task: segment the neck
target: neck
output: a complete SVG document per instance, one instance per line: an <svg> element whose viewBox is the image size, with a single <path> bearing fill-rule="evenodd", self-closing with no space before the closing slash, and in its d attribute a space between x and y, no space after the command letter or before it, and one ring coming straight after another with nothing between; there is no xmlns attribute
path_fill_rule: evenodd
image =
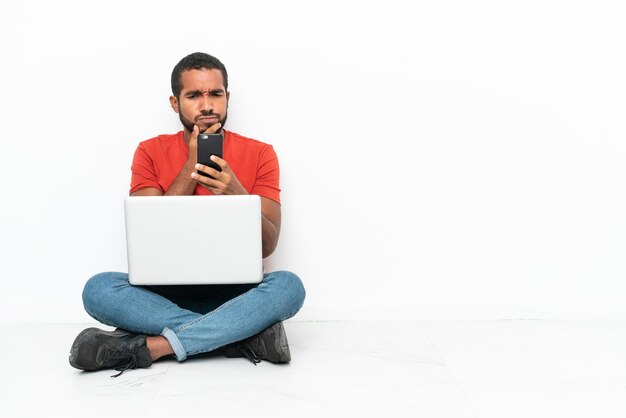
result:
<svg viewBox="0 0 626 418"><path fill-rule="evenodd" d="M183 139L184 143L188 146L190 141L191 133L190 131L185 128L183 130Z"/></svg>

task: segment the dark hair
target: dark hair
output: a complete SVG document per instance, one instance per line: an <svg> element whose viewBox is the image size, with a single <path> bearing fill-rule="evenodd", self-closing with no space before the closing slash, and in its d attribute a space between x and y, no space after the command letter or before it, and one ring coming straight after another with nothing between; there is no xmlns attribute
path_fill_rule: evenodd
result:
<svg viewBox="0 0 626 418"><path fill-rule="evenodd" d="M225 91L228 91L228 78L227 71L224 65L220 60L213 56L202 52L195 52L184 57L173 69L171 77L171 85L173 95L178 98L182 89L181 73L184 71L195 69L195 70L208 69L217 69L222 73Z"/></svg>

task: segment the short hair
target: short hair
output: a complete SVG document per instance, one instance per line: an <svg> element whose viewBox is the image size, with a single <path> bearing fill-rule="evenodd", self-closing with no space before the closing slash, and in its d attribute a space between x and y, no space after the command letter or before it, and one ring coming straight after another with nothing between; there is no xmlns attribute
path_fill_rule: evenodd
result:
<svg viewBox="0 0 626 418"><path fill-rule="evenodd" d="M171 86L173 95L178 98L183 87L181 77L182 72L188 70L215 69L219 70L222 74L225 90L228 91L228 78L227 71L224 65L220 60L213 56L202 52L196 52L188 55L179 61L172 71L171 80Z"/></svg>

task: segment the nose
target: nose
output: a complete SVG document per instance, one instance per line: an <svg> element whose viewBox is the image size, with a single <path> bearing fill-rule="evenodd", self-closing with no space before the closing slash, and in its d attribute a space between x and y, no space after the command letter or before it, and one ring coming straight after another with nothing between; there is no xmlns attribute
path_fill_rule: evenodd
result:
<svg viewBox="0 0 626 418"><path fill-rule="evenodd" d="M213 107L212 105L212 101L209 95L209 94L204 93L206 94L203 94L201 99L200 102L200 107L201 105L200 111L211 111Z"/></svg>

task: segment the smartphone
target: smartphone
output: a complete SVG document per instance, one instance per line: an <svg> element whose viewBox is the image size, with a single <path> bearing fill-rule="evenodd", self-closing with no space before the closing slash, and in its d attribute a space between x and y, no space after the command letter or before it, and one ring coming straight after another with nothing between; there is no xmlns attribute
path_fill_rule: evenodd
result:
<svg viewBox="0 0 626 418"><path fill-rule="evenodd" d="M218 171L221 171L221 167L214 162L210 160L211 155L215 155L223 159L223 136L220 134L205 134L203 133L198 135L197 142L197 163L211 167ZM197 173L211 178L213 177L201 171L197 171Z"/></svg>

